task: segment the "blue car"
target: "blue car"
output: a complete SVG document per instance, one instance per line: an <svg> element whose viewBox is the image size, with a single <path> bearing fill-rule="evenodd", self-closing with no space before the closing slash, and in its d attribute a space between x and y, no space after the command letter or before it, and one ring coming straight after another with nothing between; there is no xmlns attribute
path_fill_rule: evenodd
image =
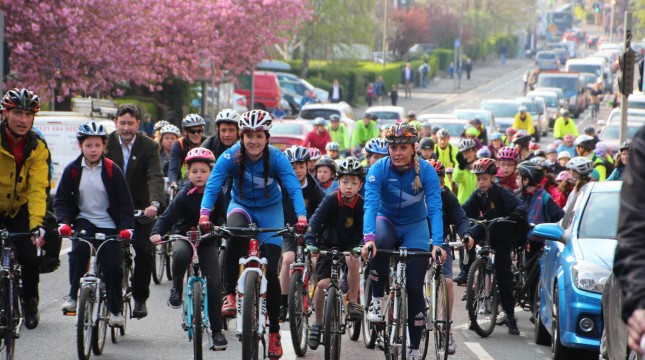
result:
<svg viewBox="0 0 645 360"><path fill-rule="evenodd" d="M598 352L603 327L601 305L604 286L612 271L618 221L620 189L623 181L611 181L609 182L591 182L581 189L572 207L568 209L561 221L556 224L541 224L534 227L533 236L538 240L544 240L544 251L540 260L540 276L539 287L534 304L535 314L535 343L543 345L551 344L553 359L574 359L590 350Z"/></svg>

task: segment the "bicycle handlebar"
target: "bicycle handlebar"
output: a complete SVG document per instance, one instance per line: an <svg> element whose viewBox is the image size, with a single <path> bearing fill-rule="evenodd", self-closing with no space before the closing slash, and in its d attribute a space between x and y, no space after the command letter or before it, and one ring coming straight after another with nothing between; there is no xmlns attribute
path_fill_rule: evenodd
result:
<svg viewBox="0 0 645 360"><path fill-rule="evenodd" d="M2 229L0 232L0 238L13 238L28 237L35 236L35 234L30 232L10 232L6 229Z"/></svg>
<svg viewBox="0 0 645 360"><path fill-rule="evenodd" d="M481 224L487 227L488 227L494 223L503 222L505 222L511 224L516 224L516 222L512 220L507 217L497 217L499 218L489 219L480 219L468 218L472 225L473 224Z"/></svg>
<svg viewBox="0 0 645 360"><path fill-rule="evenodd" d="M96 232L94 236L87 236L84 231L79 232L81 233L74 233L69 237L70 241L75 241L84 240L88 241L97 240L124 240L128 241L125 239L120 239L119 235L118 234L112 235L106 235L102 233L97 233Z"/></svg>
<svg viewBox="0 0 645 360"><path fill-rule="evenodd" d="M401 248L397 250L383 249L377 249L378 254L379 253L393 255L405 255L405 257L430 257L432 256L432 252L427 251L415 250L408 250L404 248Z"/></svg>
<svg viewBox="0 0 645 360"><path fill-rule="evenodd" d="M294 228L290 227L274 228L259 228L254 225L255 224L251 224L247 227L234 227L218 226L214 226L212 232L220 236L224 234L231 236L253 236L261 233L272 232L277 233L271 236L273 237L278 236L290 232L294 232Z"/></svg>

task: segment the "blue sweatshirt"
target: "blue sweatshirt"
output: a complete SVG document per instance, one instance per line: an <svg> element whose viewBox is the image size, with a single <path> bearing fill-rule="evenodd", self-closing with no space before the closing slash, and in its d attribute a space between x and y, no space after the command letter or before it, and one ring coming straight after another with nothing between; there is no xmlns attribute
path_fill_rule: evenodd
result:
<svg viewBox="0 0 645 360"><path fill-rule="evenodd" d="M425 161L420 161L420 175L422 188L418 194L412 189L415 176L414 166L402 172L392 166L391 159L387 157L379 160L370 168L365 185L364 235L375 234L377 214L382 214L396 225L404 225L428 219L431 227L433 245L443 245L443 228L441 190L439 180L435 169Z"/></svg>

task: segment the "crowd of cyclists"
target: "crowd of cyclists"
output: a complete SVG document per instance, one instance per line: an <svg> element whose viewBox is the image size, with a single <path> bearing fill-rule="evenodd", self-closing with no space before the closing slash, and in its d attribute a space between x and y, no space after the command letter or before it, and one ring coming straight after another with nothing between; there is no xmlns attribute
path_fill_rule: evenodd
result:
<svg viewBox="0 0 645 360"><path fill-rule="evenodd" d="M466 245L471 264L475 257L475 245L483 241L485 230L468 220L507 217L514 225L503 224L491 231L491 245L498 256L495 265L502 308L509 334L519 335L514 309L511 251L518 244L528 243L531 255L539 254L539 244L530 242L530 225L560 220L582 186L591 181L620 180L628 160L630 141L621 144L615 159L589 127L580 135L565 109L556 121L555 141L544 149L531 141L532 123L526 128L525 109L519 109L514 125L505 131L488 134L480 119L472 119L458 144L451 143L449 131L417 121L413 112L402 122L378 130L377 119L366 116L355 124L358 134L349 142L344 129L339 138L339 118L313 120L319 136L308 136L304 144L281 151L270 144L271 114L257 109L240 114L228 108L217 114L215 134L205 137L205 119L194 113L183 118L182 129L163 121L155 123L153 139L137 131L141 113L134 105L121 105L116 112L116 131L111 134L94 122L82 125L76 134L82 154L65 168L53 204L61 238L76 232L117 234L123 239L131 239L136 252L133 282L134 317L145 317L155 246L168 233L184 234L194 226L207 233L213 225L245 227L252 223L262 228L280 228L288 224L305 237L308 252L316 258L315 319L310 326L308 344L312 350L319 346L322 327L322 305L331 270L330 258L317 255L319 248L360 249L363 257L374 256L369 270L373 298L366 315L370 323L384 322L384 290L387 279L389 258L378 250L404 248L440 253L451 299L454 303L454 284L465 284L470 264L460 264L461 273L452 277L452 250L443 244L453 228ZM27 89L13 89L3 97L0 160L6 170L0 177L3 195L0 205L2 223L13 232L33 232L31 241L15 241L16 258L21 264L26 327L32 329L38 325L38 277L36 247L43 244L43 224L50 177L50 159L45 140L30 130L39 107L39 98ZM204 242L197 248L210 293L224 295L208 297L213 350L226 350L227 340L222 331L224 318L235 316L239 259L247 253L249 239L235 236L229 241L224 265L226 277L221 284L216 242ZM269 232L259 236L261 256L267 258L267 309L269 320L268 357L281 358L280 322L286 319L290 266L294 261L294 237L271 237ZM426 307L422 288L429 257L408 258L407 271L409 337L407 359L418 358ZM114 245L99 256L107 287L110 326L123 325L120 293L122 270L117 261L123 248ZM183 277L193 252L188 245L173 244L173 284L167 304L174 309L182 306ZM61 310L75 311L79 279L83 274L90 251L81 244L73 243L69 259L70 292ZM351 255L345 260L349 316L359 319L366 314L359 300L359 265ZM455 354L456 344L450 333L449 354ZM134 209L142 209L145 216L134 219Z"/></svg>

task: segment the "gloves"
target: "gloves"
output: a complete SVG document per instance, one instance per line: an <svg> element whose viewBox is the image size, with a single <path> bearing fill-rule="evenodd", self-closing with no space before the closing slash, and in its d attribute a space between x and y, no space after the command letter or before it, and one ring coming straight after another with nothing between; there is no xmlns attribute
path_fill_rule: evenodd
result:
<svg viewBox="0 0 645 360"><path fill-rule="evenodd" d="M510 221L511 220L514 221L517 223L519 223L523 221L524 220L522 215L517 212L511 212L508 217Z"/></svg>
<svg viewBox="0 0 645 360"><path fill-rule="evenodd" d="M199 225L200 229L203 233L207 233L210 232L211 228L211 224L209 215L201 215L199 219Z"/></svg>
<svg viewBox="0 0 645 360"><path fill-rule="evenodd" d="M133 230L129 229L124 229L120 231L119 236L120 238L125 240L129 240L133 238Z"/></svg>
<svg viewBox="0 0 645 360"><path fill-rule="evenodd" d="M319 249L313 244L310 243L306 245L306 251L310 253L311 254L317 254Z"/></svg>
<svg viewBox="0 0 645 360"><path fill-rule="evenodd" d="M458 163L458 167L460 170L464 170L468 164L467 161L461 152L456 155L456 159Z"/></svg>
<svg viewBox="0 0 645 360"><path fill-rule="evenodd" d="M296 225L296 233L299 234L305 234L305 231L306 233L308 227L308 223L306 219L301 219L300 221L299 219Z"/></svg>
<svg viewBox="0 0 645 360"><path fill-rule="evenodd" d="M70 225L68 224L61 224L58 229L58 232L60 236L66 237L71 236L72 232L72 229Z"/></svg>

